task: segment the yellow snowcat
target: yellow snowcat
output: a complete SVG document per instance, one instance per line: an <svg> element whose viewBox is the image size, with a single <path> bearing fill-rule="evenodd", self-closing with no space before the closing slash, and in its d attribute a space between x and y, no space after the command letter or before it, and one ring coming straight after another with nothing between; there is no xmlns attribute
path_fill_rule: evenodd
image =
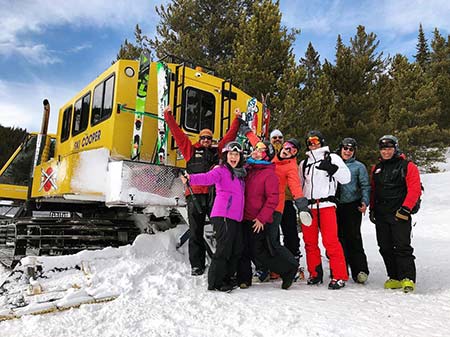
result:
<svg viewBox="0 0 450 337"><path fill-rule="evenodd" d="M248 107L245 118L260 135L264 117L262 104L234 86L231 81L219 78L210 72L183 63L153 62L142 56L140 61L122 60L117 61L60 108L56 134L47 134L50 105L45 99L41 133L30 133L0 171L0 263L12 267L23 257L29 255L51 255L70 254L82 250L129 244L140 233L167 229L185 221L184 188L178 176L185 163L161 115L165 105L170 104L176 119L183 131L196 143L200 129L207 128L212 129L216 142L225 134L231 123L234 109Z"/></svg>

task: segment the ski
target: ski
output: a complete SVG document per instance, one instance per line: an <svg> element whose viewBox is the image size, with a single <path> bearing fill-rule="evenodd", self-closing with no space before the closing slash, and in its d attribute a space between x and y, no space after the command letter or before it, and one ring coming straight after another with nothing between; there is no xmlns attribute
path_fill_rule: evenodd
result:
<svg viewBox="0 0 450 337"><path fill-rule="evenodd" d="M256 134L257 123L258 121L258 114L257 116L258 111L257 100L254 96L247 101L247 110L245 113L245 122L246 120L248 126L252 129L252 131Z"/></svg>
<svg viewBox="0 0 450 337"><path fill-rule="evenodd" d="M157 148L156 155L157 153L156 162L158 164L167 164L167 130L163 112L165 108L169 103L169 98L170 80L171 72L167 65L163 62L156 62L157 72L158 108L158 133Z"/></svg>
<svg viewBox="0 0 450 337"><path fill-rule="evenodd" d="M261 101L263 106L263 110L262 129L262 139L269 139L269 131L270 115L270 111L267 105L267 98L269 94L268 93L264 96L265 95L261 94Z"/></svg>
<svg viewBox="0 0 450 337"><path fill-rule="evenodd" d="M148 54L143 51L140 56L139 67L137 90L136 101L135 115L134 120L132 141L131 156L131 160L140 160L140 155L142 143L142 133L144 118L145 107L149 77L149 72L150 58Z"/></svg>

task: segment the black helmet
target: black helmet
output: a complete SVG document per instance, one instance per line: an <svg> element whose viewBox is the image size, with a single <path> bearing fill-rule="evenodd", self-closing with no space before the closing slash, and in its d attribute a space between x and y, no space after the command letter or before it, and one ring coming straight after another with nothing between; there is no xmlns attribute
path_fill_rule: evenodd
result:
<svg viewBox="0 0 450 337"><path fill-rule="evenodd" d="M325 140L321 132L317 130L311 130L313 131L309 131L305 140L306 145L308 148L308 142L310 138L312 138L316 137L319 139L321 146L324 146L325 144Z"/></svg>
<svg viewBox="0 0 450 337"><path fill-rule="evenodd" d="M395 153L398 153L399 151L399 146L397 137L396 137L392 135L384 135L378 140L379 149L386 148L393 148L395 149Z"/></svg>
<svg viewBox="0 0 450 337"><path fill-rule="evenodd" d="M297 139L293 138L288 139L286 142L288 142L293 145L294 145L294 146L299 152L300 148L300 144Z"/></svg>
<svg viewBox="0 0 450 337"><path fill-rule="evenodd" d="M341 142L340 147L347 146L355 148L357 147L357 143L355 139L354 138L346 137L348 138L344 138Z"/></svg>

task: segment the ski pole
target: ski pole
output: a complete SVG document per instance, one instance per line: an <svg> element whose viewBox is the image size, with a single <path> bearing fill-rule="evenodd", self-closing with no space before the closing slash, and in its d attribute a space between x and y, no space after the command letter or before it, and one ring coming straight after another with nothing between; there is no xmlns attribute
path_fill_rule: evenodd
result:
<svg viewBox="0 0 450 337"><path fill-rule="evenodd" d="M187 178L187 173L186 171L182 171L182 174L185 179L186 177L186 185L190 193L192 200L193 204L199 214L203 213L203 212L200 205L199 204L197 198L196 198L189 181Z"/></svg>

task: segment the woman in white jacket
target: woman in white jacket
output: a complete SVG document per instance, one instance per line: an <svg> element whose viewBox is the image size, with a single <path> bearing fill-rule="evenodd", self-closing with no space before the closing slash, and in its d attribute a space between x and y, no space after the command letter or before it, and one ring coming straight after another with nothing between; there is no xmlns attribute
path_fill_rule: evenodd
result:
<svg viewBox="0 0 450 337"><path fill-rule="evenodd" d="M306 144L309 150L306 154L307 158L299 164L299 174L302 181L304 195L308 200L310 208L312 212L313 220L310 226L302 225L302 229L305 246L307 265L310 276L307 283L310 285L323 283L323 270L321 262L321 255L318 243L319 229L322 237L322 241L329 259L332 278L328 286L329 289L342 289L348 279L348 274L343 250L338 238L336 214L336 201L335 196L338 183L343 184L350 182L351 176L349 169L338 155L330 152L329 148L325 144L324 138L319 131L310 131L306 140Z"/></svg>

